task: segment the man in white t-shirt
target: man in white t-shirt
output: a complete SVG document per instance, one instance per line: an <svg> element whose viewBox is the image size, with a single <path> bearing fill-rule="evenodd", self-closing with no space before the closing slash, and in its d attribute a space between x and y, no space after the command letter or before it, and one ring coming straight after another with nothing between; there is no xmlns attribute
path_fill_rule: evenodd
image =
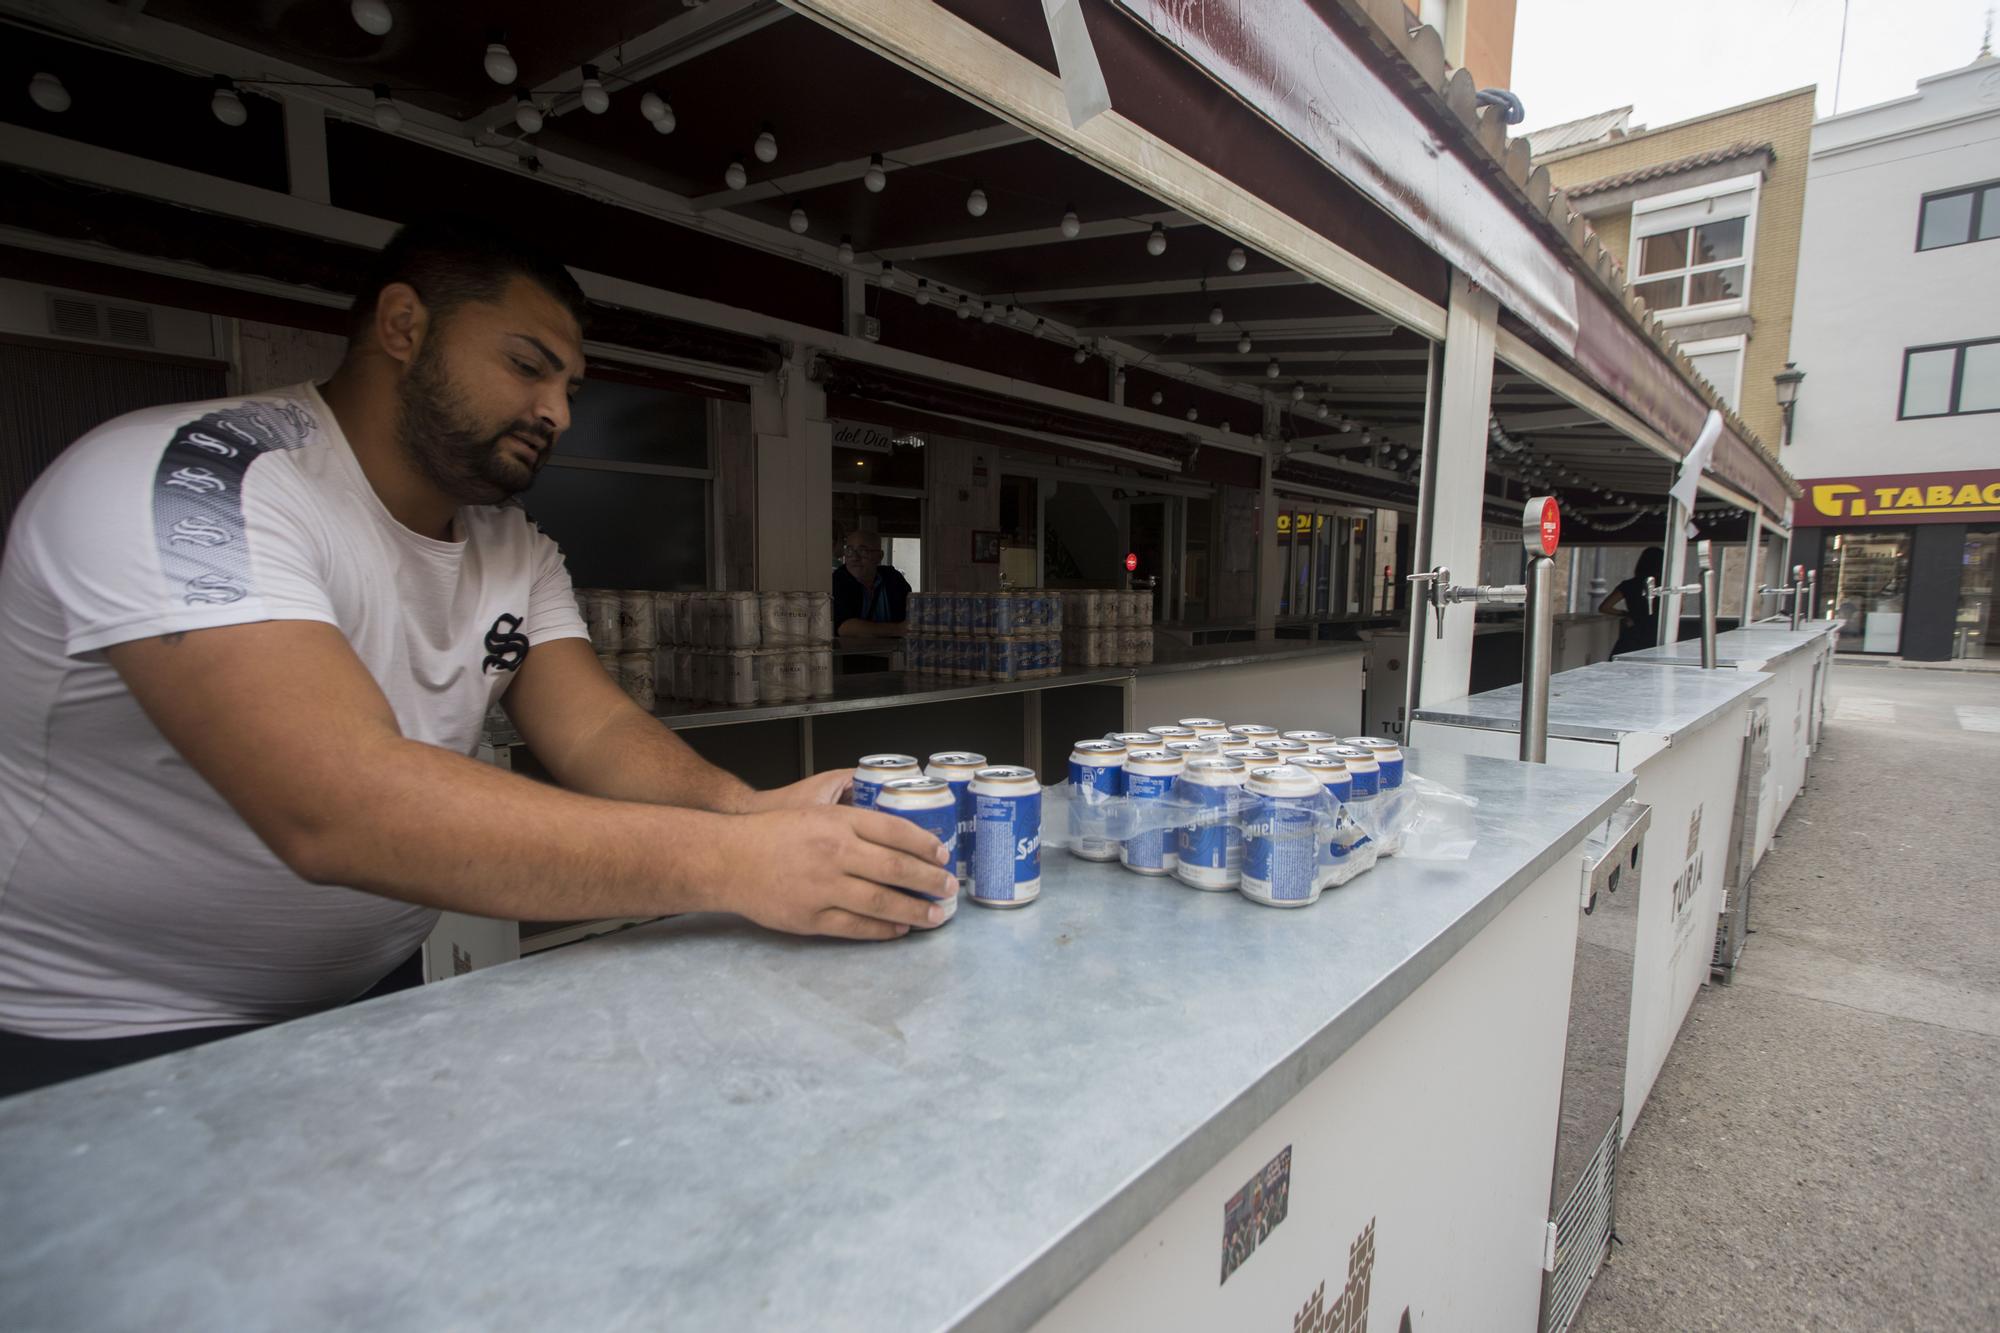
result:
<svg viewBox="0 0 2000 1333"><path fill-rule="evenodd" d="M846 771L759 793L700 759L605 676L586 639L560 552L509 499L528 488L569 422L569 399L582 380L582 293L561 266L478 222L441 220L403 229L358 299L349 355L325 385L135 412L88 433L57 459L18 508L0 570L0 1047L0 1095L343 1003L367 992L416 950L443 908L509 919L565 919L727 910L777 930L882 940L944 920L957 889L936 841L904 820L843 805ZM491 703L499 702L559 786L538 783L470 759Z"/></svg>

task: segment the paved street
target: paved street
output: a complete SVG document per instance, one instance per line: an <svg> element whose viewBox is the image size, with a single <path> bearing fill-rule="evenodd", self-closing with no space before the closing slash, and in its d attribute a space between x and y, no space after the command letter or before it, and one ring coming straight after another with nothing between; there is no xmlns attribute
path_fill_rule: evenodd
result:
<svg viewBox="0 0 2000 1333"><path fill-rule="evenodd" d="M1629 1143L1617 1206L1622 1245L1599 1276L1574 1327L1596 1333L1717 1329L2000 1329L2000 898L2000 675L1840 666L1832 679L1830 720L1808 781L1754 885L1753 929L1733 986L1709 986L1698 1000Z"/></svg>

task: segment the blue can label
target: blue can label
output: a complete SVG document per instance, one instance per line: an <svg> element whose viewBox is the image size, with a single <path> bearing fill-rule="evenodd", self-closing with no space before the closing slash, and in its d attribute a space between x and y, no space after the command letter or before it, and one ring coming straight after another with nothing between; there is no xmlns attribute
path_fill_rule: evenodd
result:
<svg viewBox="0 0 2000 1333"><path fill-rule="evenodd" d="M1125 794L1124 770L1122 765L1097 765L1081 763L1072 757L1068 766L1068 775L1071 786L1083 795L1081 799L1088 804L1094 804L1097 800Z"/></svg>
<svg viewBox="0 0 2000 1333"><path fill-rule="evenodd" d="M1157 829L1139 834L1123 842L1123 861L1128 867L1147 870L1165 870L1173 868L1177 859L1175 830ZM1170 795L1177 781L1175 775L1127 774L1127 796L1134 802L1160 800Z"/></svg>
<svg viewBox="0 0 2000 1333"><path fill-rule="evenodd" d="M955 864L958 853L959 823L957 806L940 806L923 809L887 809L882 812L905 819L930 833L942 843L952 855Z"/></svg>
<svg viewBox="0 0 2000 1333"><path fill-rule="evenodd" d="M976 822L973 798L969 794L970 780L946 782L956 802L957 837L955 845L954 872L962 881L969 878L974 847L976 843Z"/></svg>
<svg viewBox="0 0 2000 1333"><path fill-rule="evenodd" d="M882 784L866 780L857 775L852 782L852 802L855 808L864 809L871 809L875 808Z"/></svg>
<svg viewBox="0 0 2000 1333"><path fill-rule="evenodd" d="M1353 784L1352 799L1366 800L1371 799L1379 794L1382 776L1379 764L1375 771L1349 769L1349 774Z"/></svg>
<svg viewBox="0 0 2000 1333"><path fill-rule="evenodd" d="M973 897L1002 902L1033 896L1027 890L1040 882L1041 795L1038 790L1017 795L975 794L975 846L973 850Z"/></svg>
<svg viewBox="0 0 2000 1333"><path fill-rule="evenodd" d="M1311 898L1317 871L1317 840L1314 823L1316 801L1306 798L1251 796L1244 829L1243 876L1246 884L1254 884L1264 895L1278 901L1303 901Z"/></svg>
<svg viewBox="0 0 2000 1333"><path fill-rule="evenodd" d="M1380 788L1385 789L1396 789L1402 785L1404 776L1404 761L1402 757L1390 758L1378 756L1378 765L1380 773Z"/></svg>
<svg viewBox="0 0 2000 1333"><path fill-rule="evenodd" d="M1179 831L1177 852L1183 865L1218 871L1234 869L1241 866L1242 842L1240 830L1229 816L1233 800L1241 792L1239 788L1184 782L1181 789L1185 799L1199 807L1204 819Z"/></svg>

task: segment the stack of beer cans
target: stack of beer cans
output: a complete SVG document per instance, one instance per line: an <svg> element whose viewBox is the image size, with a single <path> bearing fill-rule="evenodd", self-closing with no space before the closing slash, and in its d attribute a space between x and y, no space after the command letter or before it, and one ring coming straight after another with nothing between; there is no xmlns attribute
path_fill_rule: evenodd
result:
<svg viewBox="0 0 2000 1333"><path fill-rule="evenodd" d="M1002 682L1052 677L1062 670L1062 603L1059 594L1040 588L978 593L939 592L910 594L903 648L906 669L916 675L951 680Z"/></svg>

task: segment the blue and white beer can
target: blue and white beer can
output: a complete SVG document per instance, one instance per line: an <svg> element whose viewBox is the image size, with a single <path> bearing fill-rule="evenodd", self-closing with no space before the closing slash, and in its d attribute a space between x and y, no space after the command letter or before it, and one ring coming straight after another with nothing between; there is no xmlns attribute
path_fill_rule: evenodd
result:
<svg viewBox="0 0 2000 1333"><path fill-rule="evenodd" d="M977 904L997 908L1023 907L1036 899L1040 885L1041 790L1033 771L1022 767L996 766L979 769L969 787L974 800L976 830L970 898Z"/></svg>
<svg viewBox="0 0 2000 1333"><path fill-rule="evenodd" d="M890 781L921 776L920 766L913 756L897 754L875 754L862 757L852 780L852 803L856 808L875 809L879 793L883 785Z"/></svg>
<svg viewBox="0 0 2000 1333"><path fill-rule="evenodd" d="M1199 737L1222 737L1228 733L1228 724L1220 719L1201 717L1178 719L1179 725L1190 729Z"/></svg>
<svg viewBox="0 0 2000 1333"><path fill-rule="evenodd" d="M1182 755L1163 749L1135 751L1127 755L1125 773L1127 799L1139 810L1147 803L1171 798L1187 762ZM1173 873L1177 865L1177 830L1169 828L1147 829L1121 843L1119 859L1126 868L1140 874L1160 876Z"/></svg>
<svg viewBox="0 0 2000 1333"><path fill-rule="evenodd" d="M1278 737L1279 733L1276 728L1260 723L1239 723L1227 725L1226 731L1238 739L1238 743L1248 745L1261 745L1264 740Z"/></svg>
<svg viewBox="0 0 2000 1333"><path fill-rule="evenodd" d="M1238 759L1248 768L1265 766L1276 761L1277 756L1270 751L1258 746L1238 744L1224 747L1221 751L1222 756Z"/></svg>
<svg viewBox="0 0 2000 1333"><path fill-rule="evenodd" d="M1241 880L1242 838L1236 817L1248 770L1242 760L1225 756L1206 756L1187 761L1176 791L1184 801L1199 808L1197 821L1178 831L1176 876L1184 883L1209 892L1234 890Z"/></svg>
<svg viewBox="0 0 2000 1333"><path fill-rule="evenodd" d="M959 826L954 871L963 885L970 878L972 851L976 836L972 799L969 792L970 783L978 769L989 766L986 756L972 752L947 751L930 755L925 776L945 781L958 805Z"/></svg>
<svg viewBox="0 0 2000 1333"><path fill-rule="evenodd" d="M1220 750L1212 737L1197 737L1191 740L1169 740L1157 748L1189 758L1205 754L1219 754Z"/></svg>
<svg viewBox="0 0 2000 1333"><path fill-rule="evenodd" d="M945 846L952 860L956 861L959 826L957 801L946 782L932 777L898 778L885 783L878 794L875 809L905 819L930 833ZM935 901L930 895L900 889L896 891ZM955 913L956 897L952 897L946 921Z"/></svg>
<svg viewBox="0 0 2000 1333"><path fill-rule="evenodd" d="M1301 757L1312 753L1312 748L1304 742L1280 738L1267 738L1259 742L1256 747L1273 755L1281 762L1287 762L1296 757Z"/></svg>
<svg viewBox="0 0 2000 1333"><path fill-rule="evenodd" d="M1155 746L1169 741L1182 740L1192 740L1197 738L1197 734L1191 729L1182 724L1175 723L1149 726L1146 730L1155 737Z"/></svg>
<svg viewBox="0 0 2000 1333"><path fill-rule="evenodd" d="M1359 747L1343 744L1321 748L1318 753L1340 760L1345 766L1353 781L1352 801L1371 801L1379 794L1381 786L1381 767L1372 751Z"/></svg>
<svg viewBox="0 0 2000 1333"><path fill-rule="evenodd" d="M1068 762L1068 774L1073 805L1080 819L1089 817L1082 812L1093 811L1101 818L1107 804L1124 794L1127 748L1122 742L1103 740L1084 740L1074 743ZM1111 838L1078 836L1072 844L1071 853L1081 859L1104 862L1118 859L1118 842Z"/></svg>
<svg viewBox="0 0 2000 1333"><path fill-rule="evenodd" d="M1340 739L1329 732L1317 730L1289 730L1282 733L1283 739L1302 742L1311 748L1340 743Z"/></svg>
<svg viewBox="0 0 2000 1333"><path fill-rule="evenodd" d="M1107 741L1115 741L1125 746L1127 750L1159 748L1160 738L1147 731L1138 732L1118 732L1108 733L1102 738Z"/></svg>
<svg viewBox="0 0 2000 1333"><path fill-rule="evenodd" d="M1291 759L1289 763L1312 774L1321 785L1329 799L1338 805L1345 805L1352 798L1353 782L1343 762L1328 755L1318 753Z"/></svg>
<svg viewBox="0 0 2000 1333"><path fill-rule="evenodd" d="M1405 769L1404 758L1399 742L1389 738L1358 736L1341 739L1341 744L1370 751L1375 756L1381 771L1381 789L1388 790L1399 788L1403 783Z"/></svg>
<svg viewBox="0 0 2000 1333"><path fill-rule="evenodd" d="M1320 782L1307 770L1287 764L1255 769L1246 781L1243 859L1239 890L1245 897L1267 906L1298 907L1317 901L1322 885L1318 872L1319 844L1315 821L1322 805Z"/></svg>

